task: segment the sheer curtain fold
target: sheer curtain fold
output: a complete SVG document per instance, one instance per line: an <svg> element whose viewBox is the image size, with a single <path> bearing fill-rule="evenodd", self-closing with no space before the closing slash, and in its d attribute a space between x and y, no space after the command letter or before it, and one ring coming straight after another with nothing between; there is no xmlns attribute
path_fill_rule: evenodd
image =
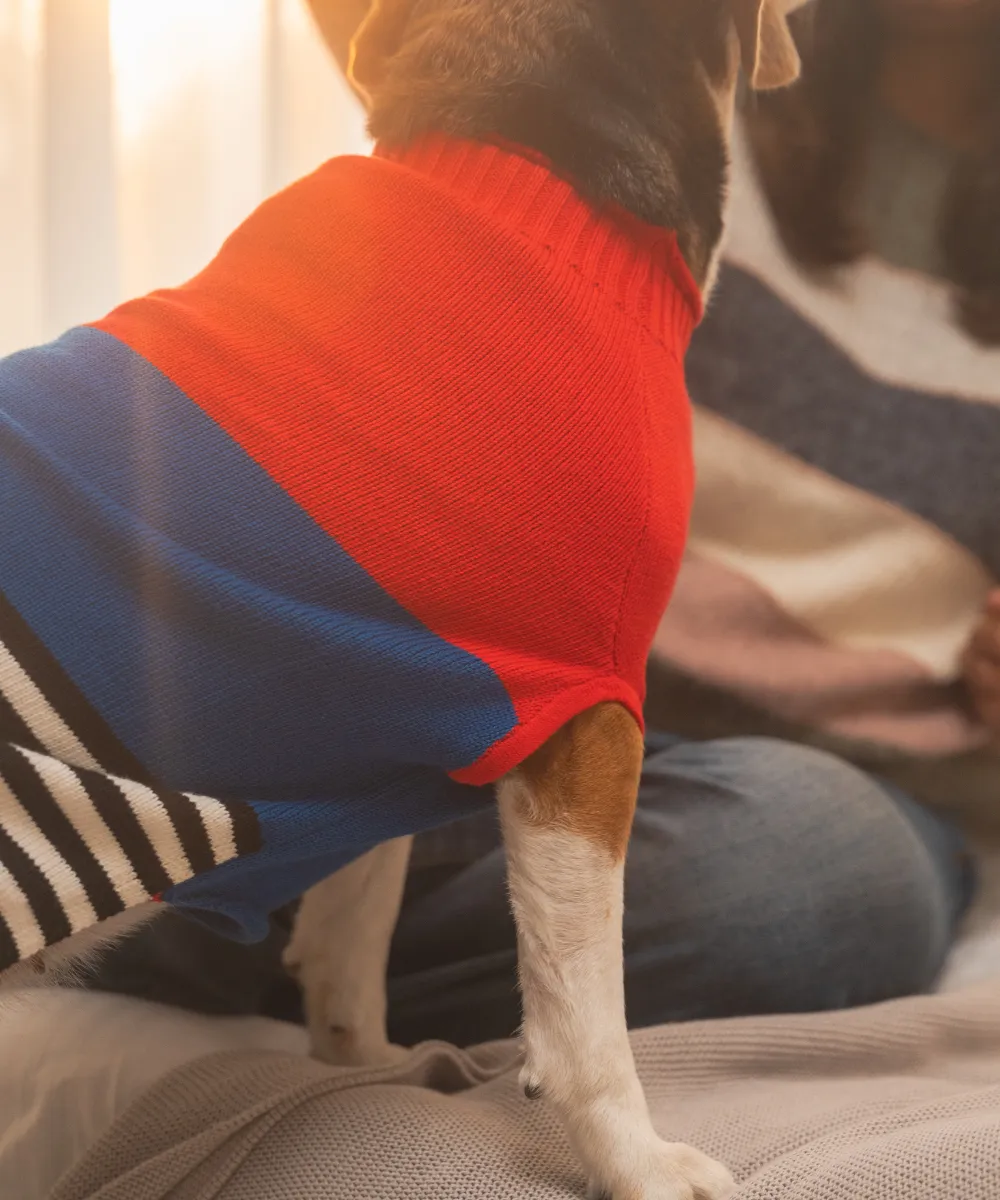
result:
<svg viewBox="0 0 1000 1200"><path fill-rule="evenodd" d="M70 325L93 318L124 297L184 280L205 264L228 233L263 198L339 152L366 152L362 116L321 42L302 0L45 0L0 0L0 354L55 336Z"/></svg>

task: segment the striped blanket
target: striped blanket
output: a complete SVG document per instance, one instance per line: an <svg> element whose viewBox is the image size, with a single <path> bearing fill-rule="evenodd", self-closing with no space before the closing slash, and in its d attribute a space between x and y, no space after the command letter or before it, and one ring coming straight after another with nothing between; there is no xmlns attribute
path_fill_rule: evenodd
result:
<svg viewBox="0 0 1000 1200"><path fill-rule="evenodd" d="M873 762L908 762L915 777L936 775L943 793L963 787L962 766L975 758L994 795L1000 792L1000 758L990 767L989 737L970 712L959 684L960 656L1000 571L1000 352L975 346L951 320L949 288L931 275L872 256L834 279L810 279L790 260L778 239L742 138L738 138L732 212L725 264L716 296L688 356L689 387L694 401L698 484L688 555L654 650L657 661L704 688L702 701L678 699L665 707L687 733L791 730ZM881 160L890 171L920 159L921 148L882 146ZM738 701L728 728L718 722L722 696ZM894 210L885 222L897 239L906 215Z"/></svg>

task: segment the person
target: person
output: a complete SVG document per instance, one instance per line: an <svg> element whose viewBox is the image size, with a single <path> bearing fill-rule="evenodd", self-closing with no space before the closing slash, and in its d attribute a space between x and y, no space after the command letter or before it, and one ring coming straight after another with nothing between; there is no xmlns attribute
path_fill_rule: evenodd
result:
<svg viewBox="0 0 1000 1200"><path fill-rule="evenodd" d="M890 779L914 797L995 830L1000 779L998 645L1000 549L1000 225L1000 2L991 0L817 0L796 23L806 68L799 86L760 101L747 115L725 264L712 308L688 359L700 482L687 562L658 637L650 690L652 716L684 735L766 733L819 746Z"/></svg>
<svg viewBox="0 0 1000 1200"><path fill-rule="evenodd" d="M999 795L994 733L1000 732L1000 513L996 506L1000 437L1000 332L1000 236L992 219L1000 193L1000 103L994 70L1000 51L1000 6L993 0L818 0L796 24L806 68L801 84L750 109L738 145L731 236L719 288L689 359L700 480L690 550L650 668L648 709L651 731L626 879L626 992L633 1027L692 1018L842 1008L927 990L934 984L973 892L971 853L940 805L988 821ZM468 1045L514 1033L519 1021L514 927L507 908L499 834L489 814L418 837L390 963L390 1034L403 1045L435 1037ZM300 1017L298 994L279 966L292 914L277 913L267 942L244 948L169 913L111 953L82 983L209 1012ZM314 7L342 63L350 3L315 0Z"/></svg>

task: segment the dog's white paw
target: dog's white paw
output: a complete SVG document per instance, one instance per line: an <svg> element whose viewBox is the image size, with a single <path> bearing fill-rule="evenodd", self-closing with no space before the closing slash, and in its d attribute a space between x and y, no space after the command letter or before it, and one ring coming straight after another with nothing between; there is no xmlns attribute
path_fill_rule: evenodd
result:
<svg viewBox="0 0 1000 1200"><path fill-rule="evenodd" d="M301 987L313 1058L335 1066L363 1069L391 1067L401 1064L410 1054L409 1049L391 1044L386 1040L384 1023L379 1014L380 1005L360 1003L357 992L345 987L341 976L321 954L304 952L297 946L285 953L285 965Z"/></svg>
<svg viewBox="0 0 1000 1200"><path fill-rule="evenodd" d="M381 1021L353 1021L345 1017L342 993L336 987L330 988L321 984L310 986L309 973L306 971L303 989L312 1056L333 1066L357 1068L382 1068L400 1065L409 1056L410 1050L387 1042Z"/></svg>
<svg viewBox="0 0 1000 1200"><path fill-rule="evenodd" d="M312 1054L316 1058L331 1065L361 1069L387 1068L400 1065L409 1058L411 1051L407 1048L386 1042L361 1039L352 1031L337 1027L311 1023L310 1033Z"/></svg>
<svg viewBox="0 0 1000 1200"><path fill-rule="evenodd" d="M735 1182L726 1168L694 1148L683 1144L656 1141L643 1150L629 1156L629 1161L616 1163L614 1169L603 1171L592 1182L588 1190L589 1200L728 1200L735 1190Z"/></svg>

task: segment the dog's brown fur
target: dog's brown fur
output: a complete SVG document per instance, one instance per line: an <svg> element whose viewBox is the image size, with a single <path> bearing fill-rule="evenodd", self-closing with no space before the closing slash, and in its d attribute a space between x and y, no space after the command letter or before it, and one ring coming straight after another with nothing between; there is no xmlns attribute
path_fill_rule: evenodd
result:
<svg viewBox="0 0 1000 1200"><path fill-rule="evenodd" d="M528 822L579 834L608 852L615 863L624 860L635 807L643 756L643 738L632 716L621 706L608 703L588 710L566 725L523 765L522 774L529 785L530 807L523 815Z"/></svg>

